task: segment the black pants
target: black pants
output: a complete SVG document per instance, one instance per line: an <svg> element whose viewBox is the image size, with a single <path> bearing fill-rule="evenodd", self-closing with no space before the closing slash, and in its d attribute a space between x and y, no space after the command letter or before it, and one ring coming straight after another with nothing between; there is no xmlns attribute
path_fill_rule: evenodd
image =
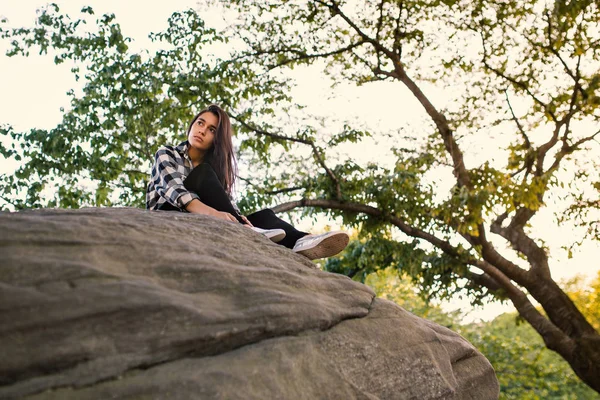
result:
<svg viewBox="0 0 600 400"><path fill-rule="evenodd" d="M184 181L184 185L186 189L197 194L202 202L206 205L223 212L227 212L233 215L240 223L244 223L240 215L233 206L228 196L217 177L215 172L209 164L203 163L194 168L190 174ZM271 209L265 209L248 215L247 218L254 226L265 229L283 229L286 233L285 239L277 243L289 248L293 248L297 240L304 236L308 235L308 233L299 231L291 225L277 217ZM180 210L168 203L164 203L160 208L162 210Z"/></svg>

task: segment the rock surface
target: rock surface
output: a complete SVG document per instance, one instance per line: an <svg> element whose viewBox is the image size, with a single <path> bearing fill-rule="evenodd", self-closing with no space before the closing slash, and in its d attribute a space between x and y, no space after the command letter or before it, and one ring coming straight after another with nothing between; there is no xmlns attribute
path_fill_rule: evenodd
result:
<svg viewBox="0 0 600 400"><path fill-rule="evenodd" d="M120 208L111 209L45 210L0 214L0 398L81 399L116 398L237 399L497 399L499 387L490 363L460 336L447 329L410 314L391 302L375 298L370 289L343 276L320 271L308 260L242 226L199 215Z"/></svg>

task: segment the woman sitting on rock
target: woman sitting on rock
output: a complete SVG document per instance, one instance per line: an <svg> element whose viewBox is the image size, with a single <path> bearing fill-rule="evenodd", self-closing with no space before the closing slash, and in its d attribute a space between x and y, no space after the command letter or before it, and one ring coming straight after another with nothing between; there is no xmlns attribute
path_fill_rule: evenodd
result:
<svg viewBox="0 0 600 400"><path fill-rule="evenodd" d="M227 113L215 105L211 105L194 116L187 130L187 140L175 147L167 146L160 148L156 154L150 182L147 189L147 208L151 210L161 210L178 211L203 214L233 222L238 222L268 237L272 240L312 260L331 256L337 254L345 248L349 240L347 233L340 231L329 232L318 235L313 235L297 230L293 226L277 217L271 209L262 210L246 216L241 215L238 209L231 201L231 194L236 176L236 161L233 149L231 124Z"/></svg>

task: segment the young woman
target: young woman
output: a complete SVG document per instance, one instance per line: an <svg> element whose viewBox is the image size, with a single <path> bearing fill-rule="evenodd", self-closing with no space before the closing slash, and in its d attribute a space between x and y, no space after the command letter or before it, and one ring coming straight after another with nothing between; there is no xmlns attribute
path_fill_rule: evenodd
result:
<svg viewBox="0 0 600 400"><path fill-rule="evenodd" d="M236 161L233 149L231 124L228 116L218 105L211 105L194 116L187 130L187 140L175 147L167 146L160 148L156 154L150 182L147 189L147 209L154 210L180 211L208 215L235 223L240 223L268 237L272 240L312 260L331 256L337 254L345 248L349 240L347 233L340 231L330 232L319 235L313 235L297 230L293 226L277 217L271 209L262 210L246 216L241 215L238 208L232 203L231 196L237 171Z"/></svg>

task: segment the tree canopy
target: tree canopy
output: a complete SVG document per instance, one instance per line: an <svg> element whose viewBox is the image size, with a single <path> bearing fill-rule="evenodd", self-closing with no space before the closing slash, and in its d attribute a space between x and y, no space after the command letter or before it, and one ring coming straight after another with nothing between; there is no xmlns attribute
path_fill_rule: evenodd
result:
<svg viewBox="0 0 600 400"><path fill-rule="evenodd" d="M364 277L375 269L392 267L407 273L429 296L469 295L475 302L490 297L508 299L543 339L546 346L560 354L586 383L600 392L600 335L552 277L550 251L535 233L536 215L555 200L565 205L559 214L559 224L573 222L586 228L585 238L565 238L565 248L582 239L599 240L598 209L600 205L598 163L600 59L599 5L593 1L371 0L360 2L336 0L274 1L232 0L222 4L237 14L236 22L225 33L206 28L200 13L191 10L172 15L168 30L151 36L165 46L154 54L130 52L113 14L94 19L92 9L84 8L81 19L71 19L52 6L41 13L34 27L1 29L1 37L13 43L8 55L26 55L33 50L54 55L56 63L73 62L75 74L86 82L82 94L72 93L72 103L56 129L18 132L5 125L1 133L12 138L15 148L0 147L3 155L24 160L15 176L2 176L3 199L16 208L120 204L142 206L147 167L157 146L174 141L196 108L209 102L222 103L236 122L241 157L252 161L245 179L248 186L240 206L244 209L272 204L278 213L300 208L305 215L324 212L359 230L362 241L354 243L351 252L327 264L328 270ZM343 149L383 137L349 121L337 130L324 133L320 126L329 122L307 116L288 94L292 83L287 71L302 65L321 65L335 81L363 85L385 80L407 90L426 118L419 127L403 127L403 132L385 137L391 163L361 163ZM204 50L217 43L232 46L230 57L221 60ZM441 105L427 93L434 84L450 100ZM382 101L397 101L399 115L405 110L398 98L382 96ZM50 184L57 189L47 198L42 193Z"/></svg>

